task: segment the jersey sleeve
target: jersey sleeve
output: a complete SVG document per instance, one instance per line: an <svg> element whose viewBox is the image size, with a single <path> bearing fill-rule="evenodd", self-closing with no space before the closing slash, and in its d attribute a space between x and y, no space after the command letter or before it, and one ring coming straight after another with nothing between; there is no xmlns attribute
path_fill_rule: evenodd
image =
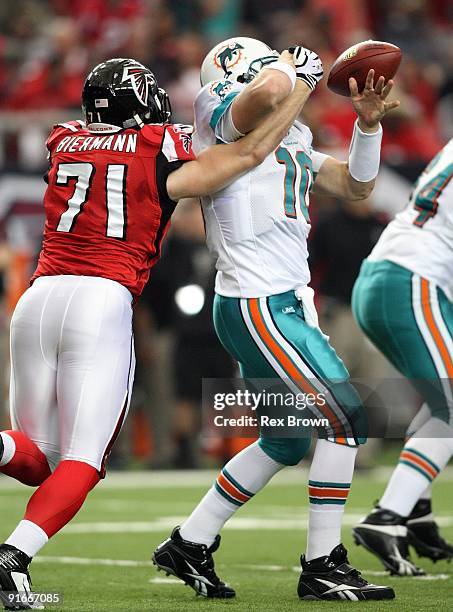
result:
<svg viewBox="0 0 453 612"><path fill-rule="evenodd" d="M311 148L310 155L312 161L313 175L313 180L315 181L318 173L321 168L323 164L330 156L326 154L317 151Z"/></svg>
<svg viewBox="0 0 453 612"><path fill-rule="evenodd" d="M193 126L179 124L165 125L161 147L156 159L156 173L157 185L161 200L172 202L167 191L167 180L170 173L181 167L184 163L194 160L195 156L192 146L192 140Z"/></svg>
<svg viewBox="0 0 453 612"><path fill-rule="evenodd" d="M180 162L178 166L179 168L182 163L196 159L192 147L192 139L193 127L188 125L177 124L174 124L166 126L163 137L162 148L162 152L169 163Z"/></svg>
<svg viewBox="0 0 453 612"><path fill-rule="evenodd" d="M235 127L231 118L231 105L244 86L238 83L234 84L226 80L215 81L205 86L199 93L194 104L195 121L198 133L204 133L208 128L214 136L216 140L226 143L232 142L243 136Z"/></svg>

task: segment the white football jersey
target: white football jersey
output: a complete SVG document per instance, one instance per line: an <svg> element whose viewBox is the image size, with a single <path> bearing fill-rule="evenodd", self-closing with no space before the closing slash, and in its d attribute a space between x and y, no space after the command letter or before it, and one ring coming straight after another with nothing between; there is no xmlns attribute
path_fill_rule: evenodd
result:
<svg viewBox="0 0 453 612"><path fill-rule="evenodd" d="M404 267L440 286L451 300L453 300L453 141L452 138L443 149L437 154L417 180L408 205L385 229L368 259L374 261L386 259Z"/></svg>
<svg viewBox="0 0 453 612"><path fill-rule="evenodd" d="M297 121L278 148L268 156L261 165L237 179L233 184L211 196L202 198L202 204L206 227L208 249L217 259L216 293L230 297L263 297L276 294L307 285L310 280L307 245L310 224L308 212L309 192L316 174L327 156L313 151L311 147L312 137L310 130ZM230 112L231 103L244 86L223 81L213 81L200 91L195 101L195 130L193 142L195 152L199 152L217 142L231 142L240 136L231 121Z"/></svg>

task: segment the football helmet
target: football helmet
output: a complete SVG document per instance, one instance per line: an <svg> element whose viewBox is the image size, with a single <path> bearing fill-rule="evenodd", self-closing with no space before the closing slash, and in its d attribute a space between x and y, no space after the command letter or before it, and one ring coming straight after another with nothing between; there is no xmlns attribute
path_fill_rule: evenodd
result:
<svg viewBox="0 0 453 612"><path fill-rule="evenodd" d="M226 40L216 45L207 55L202 64L200 75L202 87L210 82L217 80L222 80L237 81L241 83L247 83L251 81L265 65L277 61L279 55L277 51L273 50L266 44L256 39L245 37L234 37Z"/></svg>
<svg viewBox="0 0 453 612"><path fill-rule="evenodd" d="M108 60L98 65L91 71L86 80L82 92L82 108L88 124L96 122L110 124L123 128L142 126L146 123L164 123L170 121L171 111L170 101L164 89L159 88L154 74L146 67L134 59L117 58Z"/></svg>

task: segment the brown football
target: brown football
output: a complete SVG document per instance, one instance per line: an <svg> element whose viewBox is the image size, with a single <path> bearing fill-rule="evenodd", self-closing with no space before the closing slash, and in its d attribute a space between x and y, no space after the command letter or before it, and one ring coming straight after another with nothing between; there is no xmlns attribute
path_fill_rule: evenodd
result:
<svg viewBox="0 0 453 612"><path fill-rule="evenodd" d="M390 43L378 41L368 40L352 46L343 52L334 63L331 69L328 77L327 86L334 92L343 96L349 96L349 78L354 77L358 84L359 91L363 90L368 72L371 68L375 70L375 82L380 75L385 77L386 82L394 77L397 71L401 61L402 55L400 48Z"/></svg>

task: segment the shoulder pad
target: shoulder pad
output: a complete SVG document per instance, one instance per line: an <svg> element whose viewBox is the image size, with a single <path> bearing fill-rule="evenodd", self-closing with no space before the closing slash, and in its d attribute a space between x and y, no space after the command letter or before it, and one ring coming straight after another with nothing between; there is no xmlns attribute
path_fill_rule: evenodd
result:
<svg viewBox="0 0 453 612"><path fill-rule="evenodd" d="M47 149L60 137L74 135L78 132L86 129L86 124L81 120L75 120L73 121L65 122L54 125L52 129L46 142Z"/></svg>

